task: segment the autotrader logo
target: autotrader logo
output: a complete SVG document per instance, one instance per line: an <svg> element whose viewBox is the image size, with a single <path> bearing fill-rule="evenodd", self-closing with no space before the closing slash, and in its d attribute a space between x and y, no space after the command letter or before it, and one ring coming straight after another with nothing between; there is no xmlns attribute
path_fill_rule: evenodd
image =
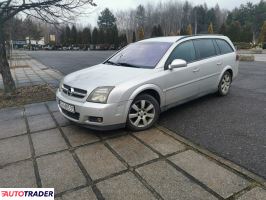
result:
<svg viewBox="0 0 266 200"><path fill-rule="evenodd" d="M0 188L0 200L54 200L54 188Z"/></svg>

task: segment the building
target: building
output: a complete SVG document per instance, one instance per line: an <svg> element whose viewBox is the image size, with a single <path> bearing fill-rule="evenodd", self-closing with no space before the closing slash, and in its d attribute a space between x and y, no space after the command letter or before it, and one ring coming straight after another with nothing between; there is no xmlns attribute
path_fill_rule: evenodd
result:
<svg viewBox="0 0 266 200"><path fill-rule="evenodd" d="M44 46L45 44L44 37L41 37L40 40L37 40L31 39L28 37L26 37L26 44L29 45L29 44L32 45Z"/></svg>
<svg viewBox="0 0 266 200"><path fill-rule="evenodd" d="M13 47L13 48L18 49L22 48L27 44L26 41L27 40L13 40L15 41L11 41L11 43Z"/></svg>

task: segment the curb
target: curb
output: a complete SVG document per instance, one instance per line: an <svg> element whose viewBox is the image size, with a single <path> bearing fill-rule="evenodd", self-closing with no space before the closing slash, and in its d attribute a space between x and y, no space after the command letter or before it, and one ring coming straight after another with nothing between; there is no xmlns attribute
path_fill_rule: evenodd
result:
<svg viewBox="0 0 266 200"><path fill-rule="evenodd" d="M255 61L255 56L253 55L248 54L244 55L245 54L239 54L239 61L244 61L251 62Z"/></svg>
<svg viewBox="0 0 266 200"><path fill-rule="evenodd" d="M254 181L265 189L266 189L266 180L252 172L251 172L244 168L226 159L216 155L213 153L204 148L197 145L191 142L187 139L175 133L164 127L157 124L156 127L157 128L161 131L177 139L193 149L201 153L215 161L219 163L232 169L238 173L242 175L248 179L250 179Z"/></svg>

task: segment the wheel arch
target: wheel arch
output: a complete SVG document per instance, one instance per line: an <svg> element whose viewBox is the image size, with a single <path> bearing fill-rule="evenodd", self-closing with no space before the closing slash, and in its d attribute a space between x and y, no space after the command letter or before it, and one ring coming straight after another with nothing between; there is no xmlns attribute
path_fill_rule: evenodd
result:
<svg viewBox="0 0 266 200"><path fill-rule="evenodd" d="M128 104L127 112L126 117L126 123L130 130L139 131L144 130L150 127L156 122L159 117L161 110L160 105L163 100L163 94L161 90L158 86L151 84L147 85L144 85L139 88L133 92L130 98L130 104ZM148 123L147 126L141 127L137 125L137 127L136 128L135 123L130 120L128 116L129 114L131 105L136 101L141 100L142 100L142 98L137 98L141 95L142 95L145 94L145 96L143 96L143 99L148 98L148 99L152 100L154 103L154 110L158 112L154 112L154 116L152 119L151 123ZM143 118L145 118L147 120L144 113L144 116L140 117L139 115L138 118L142 118L141 119L144 124ZM149 94L151 97L147 98ZM156 104L155 102L156 99Z"/></svg>
<svg viewBox="0 0 266 200"><path fill-rule="evenodd" d="M161 108L162 105L163 107L164 102L164 98L163 93L160 87L156 85L152 84L146 84L148 85L144 85L138 88L131 94L130 99L131 100L133 101L135 98L141 94L148 94L154 97L158 102Z"/></svg>
<svg viewBox="0 0 266 200"><path fill-rule="evenodd" d="M234 76L233 71L233 70L231 66L226 66L222 71L220 74L219 79L219 83L221 81L222 77L227 70L231 75L233 79L233 74Z"/></svg>

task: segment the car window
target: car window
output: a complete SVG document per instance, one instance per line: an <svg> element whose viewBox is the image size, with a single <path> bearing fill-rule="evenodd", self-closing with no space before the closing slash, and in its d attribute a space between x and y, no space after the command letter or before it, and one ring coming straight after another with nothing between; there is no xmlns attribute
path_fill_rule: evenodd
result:
<svg viewBox="0 0 266 200"><path fill-rule="evenodd" d="M204 59L210 57L217 55L216 54L215 48L211 39L198 39L193 41L196 49L198 53L199 59Z"/></svg>
<svg viewBox="0 0 266 200"><path fill-rule="evenodd" d="M222 54L230 53L234 51L230 45L226 42L226 41L219 39L216 40L218 46L219 46L221 53Z"/></svg>
<svg viewBox="0 0 266 200"><path fill-rule="evenodd" d="M129 45L118 53L116 54L107 61L104 63L108 63L118 65L122 67L128 67L149 68L154 68L158 63L172 44L173 43L163 42L137 42L139 43L134 43Z"/></svg>
<svg viewBox="0 0 266 200"><path fill-rule="evenodd" d="M187 41L178 45L173 51L169 57L166 63L166 67L167 66L172 63L173 60L178 59L182 59L189 63L195 61L196 59L196 55L193 43L192 41Z"/></svg>
<svg viewBox="0 0 266 200"><path fill-rule="evenodd" d="M221 54L220 48L218 46L215 40L212 40L215 48L216 52L217 55Z"/></svg>

